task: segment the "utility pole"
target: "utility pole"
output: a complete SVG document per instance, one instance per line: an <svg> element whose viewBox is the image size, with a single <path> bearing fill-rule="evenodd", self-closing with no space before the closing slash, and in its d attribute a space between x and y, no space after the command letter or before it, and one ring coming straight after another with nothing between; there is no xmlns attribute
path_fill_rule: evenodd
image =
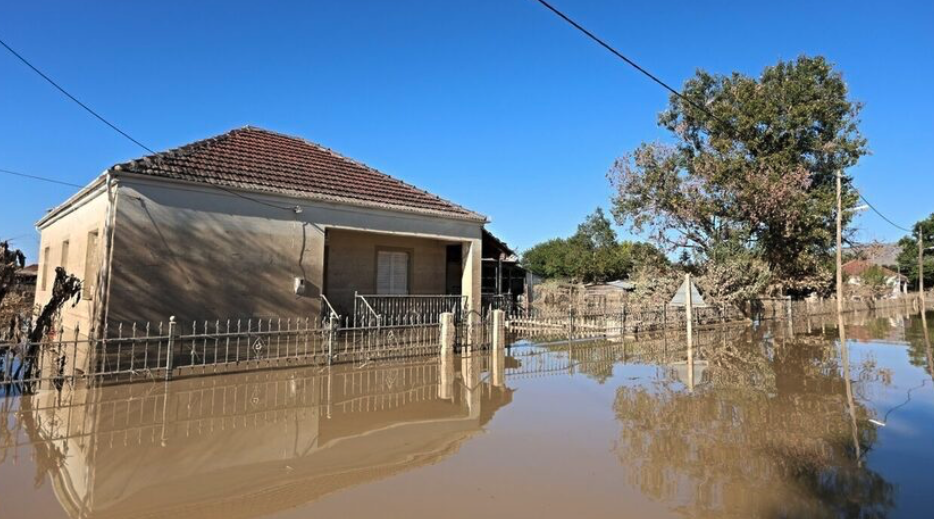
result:
<svg viewBox="0 0 934 519"><path fill-rule="evenodd" d="M919 293L923 299L924 286L923 279L923 254L924 250L923 243L923 234L921 225L919 223L918 228L918 257L919 265L918 263L919 273Z"/></svg>
<svg viewBox="0 0 934 519"><path fill-rule="evenodd" d="M836 177L836 282L837 304L838 315L843 313L843 289L842 266L842 175L842 171L838 170Z"/></svg>

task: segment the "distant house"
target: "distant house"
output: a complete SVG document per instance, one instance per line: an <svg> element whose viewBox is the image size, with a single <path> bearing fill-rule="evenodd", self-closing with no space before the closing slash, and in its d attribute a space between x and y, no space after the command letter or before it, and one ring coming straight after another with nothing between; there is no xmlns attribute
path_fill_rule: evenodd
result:
<svg viewBox="0 0 934 519"><path fill-rule="evenodd" d="M8 292L0 305L0 336L6 331L1 328L8 326L11 317L18 315L24 317L28 316L33 309L35 296L38 265L32 264L15 271L13 281Z"/></svg>
<svg viewBox="0 0 934 519"><path fill-rule="evenodd" d="M339 313L348 315L360 295L389 296L462 294L471 309L480 309L481 255L485 217L307 140L253 127L246 127L112 167L36 223L41 234L37 303L48 301L57 265L85 280L81 303L63 310L65 328L80 326L82 333L107 323L165 321L172 315L182 323L203 320L318 316L328 300Z"/></svg>
<svg viewBox="0 0 934 519"><path fill-rule="evenodd" d="M635 290L636 286L634 282L626 280L614 280L616 281L590 283L585 285L585 289L588 295L595 296L603 296L624 294L633 292Z"/></svg>
<svg viewBox="0 0 934 519"><path fill-rule="evenodd" d="M890 295L895 296L902 293L907 293L908 287L908 278L886 267L880 266L872 261L860 259L856 259L848 262L842 265L843 272L847 279L847 284L858 286L864 286L866 283L864 277L871 268L876 268L880 270L884 277L884 285L889 288Z"/></svg>

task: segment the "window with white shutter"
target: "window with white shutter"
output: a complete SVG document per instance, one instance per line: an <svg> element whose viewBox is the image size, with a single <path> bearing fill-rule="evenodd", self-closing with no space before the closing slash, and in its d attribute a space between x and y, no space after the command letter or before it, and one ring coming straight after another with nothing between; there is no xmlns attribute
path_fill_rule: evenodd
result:
<svg viewBox="0 0 934 519"><path fill-rule="evenodd" d="M400 251L378 251L377 256L377 280L376 287L378 295L408 295L408 287L409 253Z"/></svg>

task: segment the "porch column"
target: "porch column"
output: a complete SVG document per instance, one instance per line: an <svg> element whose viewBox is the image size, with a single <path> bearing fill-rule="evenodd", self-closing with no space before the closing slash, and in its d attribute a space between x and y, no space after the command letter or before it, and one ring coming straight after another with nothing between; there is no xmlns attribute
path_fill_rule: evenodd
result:
<svg viewBox="0 0 934 519"><path fill-rule="evenodd" d="M468 314L467 319L471 315L479 316L481 308L481 276L482 266L481 261L482 253L481 249L482 243L480 239L465 241L462 248L463 254L462 287L462 295L467 296L466 310Z"/></svg>

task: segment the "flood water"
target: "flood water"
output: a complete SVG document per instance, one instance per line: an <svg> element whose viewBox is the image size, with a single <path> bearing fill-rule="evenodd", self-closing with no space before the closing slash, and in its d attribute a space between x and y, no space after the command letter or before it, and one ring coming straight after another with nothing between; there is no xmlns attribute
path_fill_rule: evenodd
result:
<svg viewBox="0 0 934 519"><path fill-rule="evenodd" d="M684 337L642 337L621 342L522 344L499 356L484 353L446 358L423 358L271 371L85 389L43 390L34 395L0 398L0 518L38 518L471 517L930 517L934 508L934 371L930 341L934 331L934 313L928 313L926 331L918 314L847 315L846 348L840 348L836 317L699 332L689 353Z"/></svg>

